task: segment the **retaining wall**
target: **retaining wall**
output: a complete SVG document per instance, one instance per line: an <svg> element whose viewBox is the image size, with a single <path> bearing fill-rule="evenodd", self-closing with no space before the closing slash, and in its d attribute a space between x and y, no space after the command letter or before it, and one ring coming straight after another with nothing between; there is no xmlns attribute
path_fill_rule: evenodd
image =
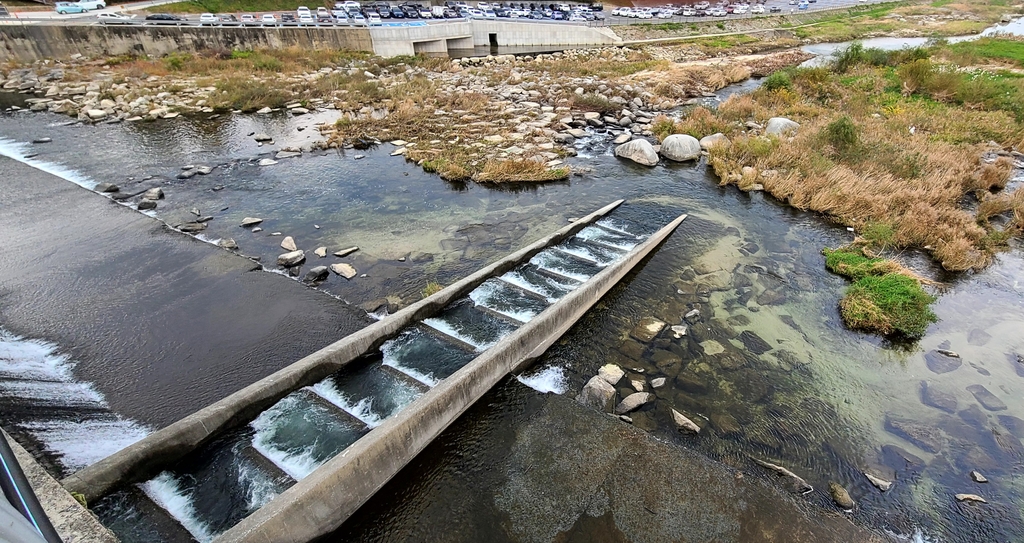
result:
<svg viewBox="0 0 1024 543"><path fill-rule="evenodd" d="M687 216L682 215L653 235L629 254L627 258L603 270L429 391L263 507L217 538L214 543L305 543L333 532L378 490L432 441L452 422L499 381L531 357L539 355L556 340L671 233Z"/></svg>
<svg viewBox="0 0 1024 543"><path fill-rule="evenodd" d="M510 270L550 245L561 241L622 204L619 200L488 266L450 286L320 350L269 376L211 405L160 430L104 459L65 478L62 483L69 491L82 493L90 503L105 495L118 486L148 480L170 465L225 431L248 423L283 397L300 388L311 385L336 372L353 360L375 349L408 325L433 315L454 300L465 295L489 278Z"/></svg>

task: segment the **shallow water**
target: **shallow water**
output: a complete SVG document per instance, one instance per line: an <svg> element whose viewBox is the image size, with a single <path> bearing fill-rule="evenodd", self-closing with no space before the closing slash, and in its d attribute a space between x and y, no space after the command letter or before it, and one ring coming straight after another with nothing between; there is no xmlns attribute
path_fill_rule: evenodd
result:
<svg viewBox="0 0 1024 543"><path fill-rule="evenodd" d="M192 206L215 215L204 238L235 237L245 254L259 255L269 270L280 249L277 231L294 236L314 264L313 247L362 247L349 261L369 277L347 281L334 275L319 288L358 304L390 295L411 302L431 277L447 283L583 214L620 197L628 200L615 216L651 231L684 211L690 215L676 233L519 379L533 388L574 395L602 364L613 362L630 369L629 379L668 378L654 406L632 414L634 425L729 463L745 465L747 454L785 465L812 483L817 491L803 499L831 508L826 489L831 480L845 485L859 505L852 516L859 522L909 536L918 530L946 541L1020 539L1024 532L1019 510L1024 406L1024 370L1015 357L1024 351L1018 331L1024 327L1024 263L1019 248L1004 254L984 272L952 278L935 307L940 319L916 345L896 345L843 328L836 308L845 280L825 272L820 249L850 242L850 234L813 215L786 208L766 196L718 186L701 165L670 165L649 169L601 155L576 160L595 172L569 182L504 191L445 183L381 149L362 152L367 158L356 160L352 153L325 153L258 168L248 161L264 151L244 135L250 131L277 131L282 142L308 133L310 121L252 117L135 125L61 126L62 117L24 114L0 117L0 129L9 141L22 142L47 134L56 142L45 146L4 145L75 171L85 179L131 185L152 174L167 193L155 215L171 224L187 219ZM288 432L268 429L315 428L339 423L322 409L308 408L308 418L282 411L254 426L266 435L253 443L285 472L300 478L339 447L332 439L314 456L290 449ZM384 362L430 385L458 368L473 354L436 341L435 331L417 330L418 336L398 338L384 350ZM502 282L490 282L473 301L498 313L525 320L524 305L535 314L574 285L534 271L532 277L517 277L536 298ZM682 339L664 333L649 344L630 338L630 331L642 317L654 316L674 326L694 307L701 313ZM958 351L963 364L948 373L934 373L925 362L925 353L937 348ZM951 414L921 403L921 382L953 396L957 406ZM698 438L684 438L672 426L668 408L679 409L705 429ZM183 181L172 179L182 164L203 162L222 165L212 175ZM442 354L428 367L408 367L401 353L411 345ZM931 438L914 443L892 431L894 418L916 421ZM616 233L613 228L589 231L595 242L623 247L642 232ZM379 414L355 395L346 396L345 410L369 426ZM1007 407L989 412L966 387L982 384ZM881 495L859 472L868 469L897 483L893 490ZM956 504L952 493L981 492L992 504L984 508ZM516 307L496 307L496 289L508 289L524 298ZM580 273L581 260L566 261L564 256L537 263L562 266L561 274ZM107 141L111 152L102 160L85 151L88 141ZM263 216L262 233L236 227L242 216ZM305 400L337 406L329 391L302 391ZM980 469L993 482L980 487L966 477L970 469ZM493 500L496 489L466 487L482 500ZM355 425L342 441L360 435ZM387 526L392 510L377 520ZM624 379L619 394L630 392Z"/></svg>

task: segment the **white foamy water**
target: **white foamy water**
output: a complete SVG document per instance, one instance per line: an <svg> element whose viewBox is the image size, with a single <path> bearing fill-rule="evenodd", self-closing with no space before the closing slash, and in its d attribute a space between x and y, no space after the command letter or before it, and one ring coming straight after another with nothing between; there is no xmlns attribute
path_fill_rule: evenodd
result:
<svg viewBox="0 0 1024 543"><path fill-rule="evenodd" d="M553 303L559 300L561 296L554 297L550 295L550 292L541 292L545 285L537 285L529 281L516 270L512 270L501 276L502 280L528 291L533 292L544 297L549 303ZM576 289L580 283L572 283L557 281L551 278L545 277L544 280L549 283L553 291L557 292L560 290L571 291Z"/></svg>
<svg viewBox="0 0 1024 543"><path fill-rule="evenodd" d="M210 531L208 525L199 519L191 496L182 491L179 481L170 472L163 472L155 478L140 485L147 496L173 516L199 543L206 543L212 540L214 536Z"/></svg>
<svg viewBox="0 0 1024 543"><path fill-rule="evenodd" d="M576 234L576 237L586 241L592 241L627 251L632 250L640 242L626 241L622 240L611 235L604 231L600 228L592 226L588 226ZM636 237L631 234L624 233L631 237Z"/></svg>
<svg viewBox="0 0 1024 543"><path fill-rule="evenodd" d="M556 256L546 252L541 252L534 256L529 262L550 272L571 278L581 282L585 282L591 277L588 275L561 268L561 263Z"/></svg>
<svg viewBox="0 0 1024 543"><path fill-rule="evenodd" d="M564 368L553 366L549 366L539 371L517 376L518 381L542 393L547 393L564 394L567 388L567 381Z"/></svg>
<svg viewBox="0 0 1024 543"><path fill-rule="evenodd" d="M68 419L18 420L16 424L37 439L49 453L53 454L65 470L74 471L86 467L136 442L150 433L151 429L135 421L110 413L101 413L108 408L106 400L91 384L74 380L73 372L74 364L67 356L56 353L57 346L47 342L22 338L0 329L0 394L24 405L29 413L31 407L63 407L82 408L102 412Z"/></svg>
<svg viewBox="0 0 1024 543"><path fill-rule="evenodd" d="M239 480L242 487L246 489L247 506L249 511L255 511L268 503L278 495L277 488L277 483L265 473L256 467L246 462L240 465L238 472Z"/></svg>
<svg viewBox="0 0 1024 543"><path fill-rule="evenodd" d="M377 414L372 411L372 399L368 397L356 402L352 402L352 400L342 393L331 383L327 379L312 385L309 389L327 401L363 422L368 428L374 428L382 423L383 419Z"/></svg>
<svg viewBox="0 0 1024 543"><path fill-rule="evenodd" d="M440 380L411 368L401 365L396 359L385 357L383 364L403 373L425 385L432 388L438 384Z"/></svg>
<svg viewBox="0 0 1024 543"><path fill-rule="evenodd" d="M98 183L87 176L62 165L32 158L28 158L32 144L18 142L4 138L0 138L0 155L7 157L45 172L72 182L89 190L93 190Z"/></svg>
<svg viewBox="0 0 1024 543"><path fill-rule="evenodd" d="M469 293L468 297L476 304L482 306L523 323L527 322L537 315L537 312L526 308L519 310L508 308L501 308L493 300L498 296L497 291L497 284L487 281Z"/></svg>
<svg viewBox="0 0 1024 543"><path fill-rule="evenodd" d="M571 247L559 246L554 248L565 253L579 257L593 262L602 267L606 266L619 260L619 257L613 258L608 258L605 254L593 252L583 247Z"/></svg>
<svg viewBox="0 0 1024 543"><path fill-rule="evenodd" d="M478 341L470 336L462 333L448 322L442 319L433 317L421 321L426 325L442 333L474 347L477 352L482 352L488 349L497 343L500 339L484 343Z"/></svg>
<svg viewBox="0 0 1024 543"><path fill-rule="evenodd" d="M599 225L604 228L629 236L635 236L629 229L630 225L622 221L606 217L598 220L595 224Z"/></svg>
<svg viewBox="0 0 1024 543"><path fill-rule="evenodd" d="M257 431L252 439L252 444L255 449L266 457L286 473L297 481L307 476L323 463L311 456L311 450L308 446L299 452L291 452L278 448L274 442L275 432L282 423L287 423L288 417L288 412L298 409L298 399L292 396L287 396L272 407L261 413L250 425ZM313 441L316 436L310 436Z"/></svg>
<svg viewBox="0 0 1024 543"><path fill-rule="evenodd" d="M57 456L62 466L69 471L77 471L113 454L147 436L151 429L135 421L111 414L101 418L89 418L82 420L68 420L52 419L28 422L18 424L42 443L46 450Z"/></svg>

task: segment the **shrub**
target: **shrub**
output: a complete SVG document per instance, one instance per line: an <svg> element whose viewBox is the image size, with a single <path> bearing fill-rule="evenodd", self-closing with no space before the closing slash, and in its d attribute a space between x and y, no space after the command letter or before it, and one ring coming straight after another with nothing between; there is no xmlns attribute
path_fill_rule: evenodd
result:
<svg viewBox="0 0 1024 543"><path fill-rule="evenodd" d="M832 70L837 73L846 73L854 66L862 61L864 57L864 49L862 43L856 42L845 49L839 50L833 53L833 59L831 65Z"/></svg>
<svg viewBox="0 0 1024 543"><path fill-rule="evenodd" d="M716 114L706 107L695 107L687 117L677 124L677 133L685 133L690 135L699 139L712 134L728 131L728 123L716 116Z"/></svg>
<svg viewBox="0 0 1024 543"><path fill-rule="evenodd" d="M604 96L594 93L589 93L573 97L573 106L579 110L583 111L596 112L603 114L610 114L618 111L619 107Z"/></svg>
<svg viewBox="0 0 1024 543"><path fill-rule="evenodd" d="M904 94L913 94L925 88L930 81L933 74L933 66L930 60L926 59L921 59L900 65L897 69L897 75L901 84Z"/></svg>
<svg viewBox="0 0 1024 543"><path fill-rule="evenodd" d="M936 299L924 291L918 282L911 278L896 274L888 274L881 276L868 276L859 280L849 288L840 303L841 313L845 323L852 328L880 333L884 335L901 334L913 339L922 336L930 323L938 320L928 306Z"/></svg>
<svg viewBox="0 0 1024 543"><path fill-rule="evenodd" d="M426 285L422 291L422 296L425 298L443 290L444 286L436 281L428 281Z"/></svg>
<svg viewBox="0 0 1024 543"><path fill-rule="evenodd" d="M792 81L787 73L783 71L777 71L766 77L762 83L762 88L768 91L775 91L783 89L787 90L791 90L793 86Z"/></svg>
<svg viewBox="0 0 1024 543"><path fill-rule="evenodd" d="M848 154L856 148L858 143L858 133L857 128L849 116L844 115L826 125L822 131L822 137L827 144L831 145L838 155L843 156Z"/></svg>
<svg viewBox="0 0 1024 543"><path fill-rule="evenodd" d="M163 62L167 70L172 71L181 71L192 59L192 54L174 52L164 57Z"/></svg>

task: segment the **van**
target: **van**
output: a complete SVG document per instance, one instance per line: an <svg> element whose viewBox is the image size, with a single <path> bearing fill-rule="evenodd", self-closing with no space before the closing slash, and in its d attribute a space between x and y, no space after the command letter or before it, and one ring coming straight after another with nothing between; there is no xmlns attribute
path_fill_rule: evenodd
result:
<svg viewBox="0 0 1024 543"><path fill-rule="evenodd" d="M433 18L444 18L444 14L445 6L433 6L430 8Z"/></svg>

